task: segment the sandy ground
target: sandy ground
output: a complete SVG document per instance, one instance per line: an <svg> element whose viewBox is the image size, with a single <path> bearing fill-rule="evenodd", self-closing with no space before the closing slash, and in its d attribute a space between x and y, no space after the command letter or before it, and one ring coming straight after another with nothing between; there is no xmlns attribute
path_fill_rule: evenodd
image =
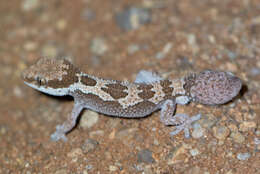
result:
<svg viewBox="0 0 260 174"><path fill-rule="evenodd" d="M23 173L28 174L43 173L65 174L69 173L86 174L124 173L165 174L183 173L202 174L214 174L218 173L233 174L253 174L260 173L260 66L260 0L224 0L220 1L168 0L109 0L48 1L32 0L10 0L0 2L0 134L0 174ZM203 118L193 125L192 137L186 140L182 133L173 138L168 134L175 127L165 127L159 120L159 111L144 119L126 119L109 117L87 110L83 112L76 128L68 136L69 142L50 142L50 134L55 131L55 125L62 123L71 111L74 101L67 97L54 97L43 94L26 86L21 79L21 72L40 57L67 58L87 73L106 78L133 81L139 70L143 69L156 71L165 77L178 78L189 72L210 69L229 71L240 77L244 85L239 96L229 103L221 106L209 107L192 103L186 106L178 106L177 113L186 113L190 115L201 113Z"/></svg>

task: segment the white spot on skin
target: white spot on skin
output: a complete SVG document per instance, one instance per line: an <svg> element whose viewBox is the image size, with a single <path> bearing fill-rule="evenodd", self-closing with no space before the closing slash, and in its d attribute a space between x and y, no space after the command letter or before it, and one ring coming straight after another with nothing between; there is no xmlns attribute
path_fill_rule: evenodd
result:
<svg viewBox="0 0 260 174"><path fill-rule="evenodd" d="M185 91L186 92L183 86L184 86L185 82L184 79L177 79L173 80L171 85L169 86L172 87L174 89L172 93L172 96L181 95L185 95Z"/></svg>
<svg viewBox="0 0 260 174"><path fill-rule="evenodd" d="M137 90L138 86L134 84L130 84L126 87L129 89L123 91L128 93L128 94L125 98L121 98L117 101L123 106L121 107L126 108L130 106L134 106L134 105L139 103L143 101L143 99L138 96L138 93L142 92L142 90Z"/></svg>
<svg viewBox="0 0 260 174"><path fill-rule="evenodd" d="M163 87L161 86L159 82L157 83L153 83L152 86L153 84L153 89L152 87L151 91L155 92L154 96L147 101L149 101L153 103L157 104L163 100L164 100L165 94L163 91Z"/></svg>

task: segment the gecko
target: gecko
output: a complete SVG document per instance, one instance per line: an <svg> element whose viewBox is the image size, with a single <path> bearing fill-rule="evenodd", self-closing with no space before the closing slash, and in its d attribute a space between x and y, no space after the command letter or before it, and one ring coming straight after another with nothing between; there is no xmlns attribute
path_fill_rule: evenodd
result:
<svg viewBox="0 0 260 174"><path fill-rule="evenodd" d="M63 96L68 95L74 97L74 106L66 121L62 124L56 126L56 131L51 136L51 141L56 141L60 140L67 141L66 134L70 132L76 125L76 121L78 117L83 109L89 109L105 115L129 118L139 118L147 116L155 111L160 110L160 121L167 126L175 126L175 129L169 134L173 136L182 131L187 139L190 135L189 131L192 123L200 119L201 113L190 117L186 114L174 114L176 109L177 104L185 105L191 102L195 102L207 105L218 105L226 103L233 99L240 91L242 84L241 79L229 72L206 70L199 73L191 73L182 78L174 79L164 79L156 73L151 71L142 70L138 73L134 82L123 81L103 79L84 73L69 61L65 59L59 59L41 58L33 65L23 71L22 77L25 84L41 92L56 96Z"/></svg>

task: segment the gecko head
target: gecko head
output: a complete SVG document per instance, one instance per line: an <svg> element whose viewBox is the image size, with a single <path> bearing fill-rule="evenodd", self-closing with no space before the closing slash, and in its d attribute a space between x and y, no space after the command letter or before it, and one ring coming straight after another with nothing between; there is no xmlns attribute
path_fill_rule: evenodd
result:
<svg viewBox="0 0 260 174"><path fill-rule="evenodd" d="M56 59L42 58L37 61L37 63L31 66L22 73L22 77L24 81L25 84L42 92L47 93L51 95L55 95L59 96L63 95L67 95L68 91L68 87L75 82L77 82L78 78L76 74L80 72L80 71L71 64L68 60L62 59Z"/></svg>
<svg viewBox="0 0 260 174"><path fill-rule="evenodd" d="M196 75L194 74L190 76L186 79L186 83L187 82L190 95L193 99L195 101L202 104L212 105L223 104L229 101L235 97L239 92L241 88L242 84L241 80L240 79L229 72L220 72L216 71L206 70Z"/></svg>

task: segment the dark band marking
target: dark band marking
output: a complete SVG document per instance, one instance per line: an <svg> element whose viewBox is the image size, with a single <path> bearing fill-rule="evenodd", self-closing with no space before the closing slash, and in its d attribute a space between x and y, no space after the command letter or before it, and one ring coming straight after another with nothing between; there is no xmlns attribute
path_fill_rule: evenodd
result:
<svg viewBox="0 0 260 174"><path fill-rule="evenodd" d="M125 86L119 83L114 83L116 84L106 84L107 87L115 90L120 90L121 91L129 89Z"/></svg>
<svg viewBox="0 0 260 174"><path fill-rule="evenodd" d="M65 88L70 86L71 84L76 83L79 81L78 77L75 75L81 71L77 68L67 60L64 59L63 61L64 65L67 65L68 67L69 68L64 68L64 72L65 71L68 73L65 75L63 75L62 80L54 80L48 81L46 86L48 86L54 88Z"/></svg>
<svg viewBox="0 0 260 174"><path fill-rule="evenodd" d="M169 80L164 80L160 81L160 83L161 87L162 85L162 89L165 94L166 98L168 96L172 96L172 93L174 89L175 88L169 86L173 83Z"/></svg>
<svg viewBox="0 0 260 174"><path fill-rule="evenodd" d="M80 76L81 80L81 83L87 86L95 86L97 82L96 81L96 80L86 75L82 75L84 76Z"/></svg>
<svg viewBox="0 0 260 174"><path fill-rule="evenodd" d="M142 90L142 92L138 93L138 96L141 98L145 100L147 100L153 97L155 93L155 92L151 90L153 87L153 85L141 84L140 84L137 89L140 90Z"/></svg>
<svg viewBox="0 0 260 174"><path fill-rule="evenodd" d="M123 90L129 89L127 87L122 85L123 84L117 83L115 84L106 84L106 87L103 87L100 89L107 93L112 97L115 99L125 98L128 94L128 93Z"/></svg>

